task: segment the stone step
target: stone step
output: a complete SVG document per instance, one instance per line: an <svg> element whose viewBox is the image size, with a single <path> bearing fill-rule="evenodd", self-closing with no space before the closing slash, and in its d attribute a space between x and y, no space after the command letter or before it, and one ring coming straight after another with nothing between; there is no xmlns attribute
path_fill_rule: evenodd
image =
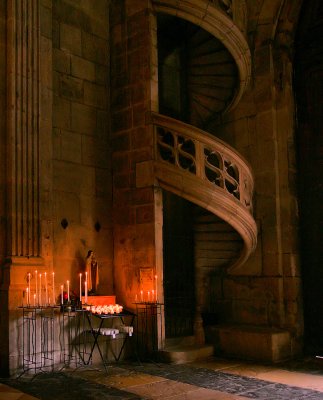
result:
<svg viewBox="0 0 323 400"><path fill-rule="evenodd" d="M213 343L217 355L264 362L278 362L286 360L291 357L291 350L292 346L290 334L287 330L271 327L267 327L251 325L240 325L221 324L206 327L205 331L205 335L208 342Z"/></svg>
<svg viewBox="0 0 323 400"><path fill-rule="evenodd" d="M165 347L167 348L177 346L183 346L194 345L195 343L195 339L194 335L190 336L185 336L170 338L166 338L165 341Z"/></svg>
<svg viewBox="0 0 323 400"><path fill-rule="evenodd" d="M206 359L214 354L214 345L199 345L193 344L195 345L183 345L171 346L167 347L163 350L159 351L159 359L163 362L177 364L181 364L191 362L202 359Z"/></svg>

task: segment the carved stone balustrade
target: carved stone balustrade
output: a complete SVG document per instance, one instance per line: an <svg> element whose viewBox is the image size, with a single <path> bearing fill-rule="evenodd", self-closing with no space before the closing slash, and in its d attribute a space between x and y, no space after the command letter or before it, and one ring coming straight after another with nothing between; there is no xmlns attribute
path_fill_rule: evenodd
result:
<svg viewBox="0 0 323 400"><path fill-rule="evenodd" d="M229 270L237 271L254 249L256 245L257 227L252 215L253 176L249 165L238 152L224 142L195 127L156 113L152 113L150 121L154 128L155 150L154 174L161 186L170 191L210 211L231 225L240 235L244 242L244 248L239 259Z"/></svg>

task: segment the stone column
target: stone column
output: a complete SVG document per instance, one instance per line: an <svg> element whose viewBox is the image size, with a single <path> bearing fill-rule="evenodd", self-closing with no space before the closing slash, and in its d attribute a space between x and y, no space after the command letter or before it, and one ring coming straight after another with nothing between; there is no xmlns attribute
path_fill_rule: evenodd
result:
<svg viewBox="0 0 323 400"><path fill-rule="evenodd" d="M152 276L151 284L144 283L146 299L148 289L155 289L154 276L158 275L158 300L163 301L162 208L161 188L156 187L153 170L154 150L153 128L147 117L151 111L158 111L158 86L156 17L152 13L150 1L115 0L111 2L111 122L113 175L114 265L114 278L117 301L133 309L136 296L140 300L140 291L142 287L141 276ZM164 337L163 314L156 324L158 335L158 348L163 347Z"/></svg>

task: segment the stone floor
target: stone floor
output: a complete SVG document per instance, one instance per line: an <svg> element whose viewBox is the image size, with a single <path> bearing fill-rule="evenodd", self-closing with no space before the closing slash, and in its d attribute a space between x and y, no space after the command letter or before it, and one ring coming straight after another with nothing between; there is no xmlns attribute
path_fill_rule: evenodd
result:
<svg viewBox="0 0 323 400"><path fill-rule="evenodd" d="M250 363L237 360L227 360L216 358L211 358L204 361L181 365L160 364L152 362L146 363L121 363L108 366L108 375L103 369L95 368L82 368L57 372L39 374L32 376L23 375L18 379L0 379L0 400L31 400L35 399L54 400L102 400L109 399L119 400L132 399L193 400L210 400L214 399L227 400L259 399L274 400L323 400L323 360L311 358L280 364L270 365Z"/></svg>

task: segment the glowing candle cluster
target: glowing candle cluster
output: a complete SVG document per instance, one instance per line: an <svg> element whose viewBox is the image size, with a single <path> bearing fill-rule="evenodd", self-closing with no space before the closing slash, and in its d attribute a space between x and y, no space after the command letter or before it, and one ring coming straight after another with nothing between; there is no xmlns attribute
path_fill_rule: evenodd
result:
<svg viewBox="0 0 323 400"><path fill-rule="evenodd" d="M52 280L50 284L48 281L48 277L47 272L42 273L38 273L38 270L35 270L34 273L28 272L27 277L27 286L25 292L23 294L23 304L30 306L46 306L55 305L55 274L56 273L52 272Z"/></svg>
<svg viewBox="0 0 323 400"><path fill-rule="evenodd" d="M158 278L156 274L154 277L154 284L152 289L147 291L141 290L140 289L140 293L139 297L137 293L135 296L135 302L139 302L143 303L144 302L153 303L157 303L158 301Z"/></svg>
<svg viewBox="0 0 323 400"><path fill-rule="evenodd" d="M104 305L90 306L86 306L86 310L89 311L90 311L94 314L100 314L98 315L105 314L118 314L122 312L123 308L124 307L118 304L111 304L109 305Z"/></svg>
<svg viewBox="0 0 323 400"><path fill-rule="evenodd" d="M55 277L55 273L52 271L52 279L49 278L49 273L46 271L42 273L35 269L34 273L28 272L27 277L27 286L23 293L22 304L28 306L52 306L56 305ZM60 284L60 305L64 304L64 289L66 286L67 303L71 303L71 295L70 282L68 279L65 284ZM85 274L84 288L85 296L85 302L87 305L88 297L88 288L87 271ZM79 275L79 297L81 303L82 301L82 272ZM59 295L58 297L58 303L59 301Z"/></svg>

